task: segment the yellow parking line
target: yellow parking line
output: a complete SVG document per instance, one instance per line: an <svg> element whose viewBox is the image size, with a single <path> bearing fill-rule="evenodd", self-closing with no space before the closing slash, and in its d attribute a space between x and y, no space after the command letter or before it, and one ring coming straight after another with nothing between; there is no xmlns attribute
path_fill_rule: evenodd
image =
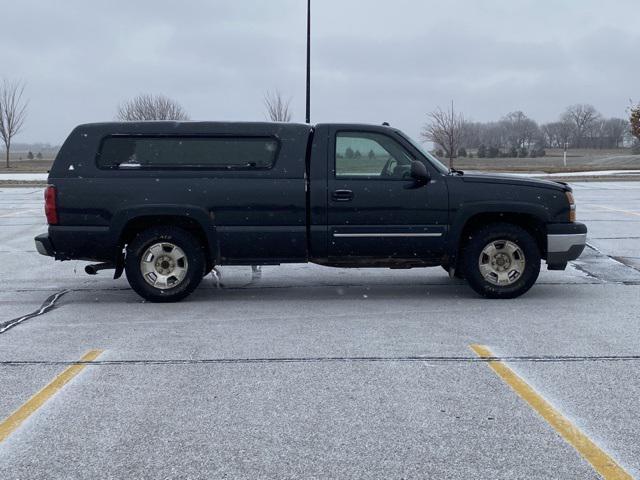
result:
<svg viewBox="0 0 640 480"><path fill-rule="evenodd" d="M582 457L586 459L599 474L606 480L632 480L631 476L577 427L567 419L502 361L494 360L487 362L495 373L499 376L571 445L575 448ZM469 347L481 358L494 358L493 352L485 346L474 344Z"/></svg>
<svg viewBox="0 0 640 480"><path fill-rule="evenodd" d="M33 396L18 409L7 418L0 423L0 444L27 419L31 415L49 400L53 396L66 384L77 375L86 367L85 363L70 366L60 374L51 382ZM103 351L101 350L89 350L80 360L80 362L90 362L96 359Z"/></svg>

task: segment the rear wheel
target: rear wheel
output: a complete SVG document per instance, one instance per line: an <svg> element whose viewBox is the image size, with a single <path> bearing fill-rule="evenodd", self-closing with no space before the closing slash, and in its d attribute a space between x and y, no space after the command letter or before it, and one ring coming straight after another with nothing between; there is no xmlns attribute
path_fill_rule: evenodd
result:
<svg viewBox="0 0 640 480"><path fill-rule="evenodd" d="M537 243L531 234L519 226L505 223L498 223L485 226L473 233L464 250L463 256L465 277L472 288L479 294L489 298L514 298L523 294L531 288L537 279L540 270L541 256Z"/></svg>
<svg viewBox="0 0 640 480"><path fill-rule="evenodd" d="M195 290L201 281L204 274L206 262L203 246L192 234L180 228L174 227L154 227L139 233L127 247L125 266L128 281L132 288L142 297L153 302L174 302L183 299Z"/></svg>

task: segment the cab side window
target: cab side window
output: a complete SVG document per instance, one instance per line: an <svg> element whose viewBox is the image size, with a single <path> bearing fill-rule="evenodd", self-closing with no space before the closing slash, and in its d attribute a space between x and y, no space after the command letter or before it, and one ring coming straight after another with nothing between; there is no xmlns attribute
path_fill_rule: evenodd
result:
<svg viewBox="0 0 640 480"><path fill-rule="evenodd" d="M278 141L271 137L226 137L150 136L113 136L103 140L97 159L98 167L116 169L125 168L144 168L151 169L174 168L231 169L270 169L275 161L278 149Z"/></svg>
<svg viewBox="0 0 640 480"><path fill-rule="evenodd" d="M336 136L335 167L336 178L373 177L384 179L405 179L409 177L412 158L408 153L398 142L384 134L365 132L339 132Z"/></svg>

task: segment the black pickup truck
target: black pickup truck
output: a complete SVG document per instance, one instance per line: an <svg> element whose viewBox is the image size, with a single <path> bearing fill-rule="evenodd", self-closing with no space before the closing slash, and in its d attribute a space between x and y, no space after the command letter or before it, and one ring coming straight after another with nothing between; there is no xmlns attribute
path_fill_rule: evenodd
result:
<svg viewBox="0 0 640 480"><path fill-rule="evenodd" d="M561 270L584 250L587 228L575 220L575 206L570 187L562 183L498 175L470 174L448 169L399 130L390 127L353 124L317 124L190 122L91 123L75 128L62 147L50 172L44 201L49 232L34 239L39 252L59 260L75 259L102 262L85 268L88 274L112 267L115 279L125 271L132 289L150 301L177 301L189 295L216 265L269 265L308 262L337 267L375 267L404 268L442 266L453 276L465 278L475 291L490 298L513 298L526 292L536 281L543 258L549 269Z"/></svg>

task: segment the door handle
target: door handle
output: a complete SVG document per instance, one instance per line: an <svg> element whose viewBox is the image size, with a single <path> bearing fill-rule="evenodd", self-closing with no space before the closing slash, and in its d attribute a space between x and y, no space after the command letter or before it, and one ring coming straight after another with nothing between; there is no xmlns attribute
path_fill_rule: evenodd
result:
<svg viewBox="0 0 640 480"><path fill-rule="evenodd" d="M340 190L335 190L332 194L332 199L335 201L349 201L353 199L353 191L349 190L348 190L338 189Z"/></svg>

